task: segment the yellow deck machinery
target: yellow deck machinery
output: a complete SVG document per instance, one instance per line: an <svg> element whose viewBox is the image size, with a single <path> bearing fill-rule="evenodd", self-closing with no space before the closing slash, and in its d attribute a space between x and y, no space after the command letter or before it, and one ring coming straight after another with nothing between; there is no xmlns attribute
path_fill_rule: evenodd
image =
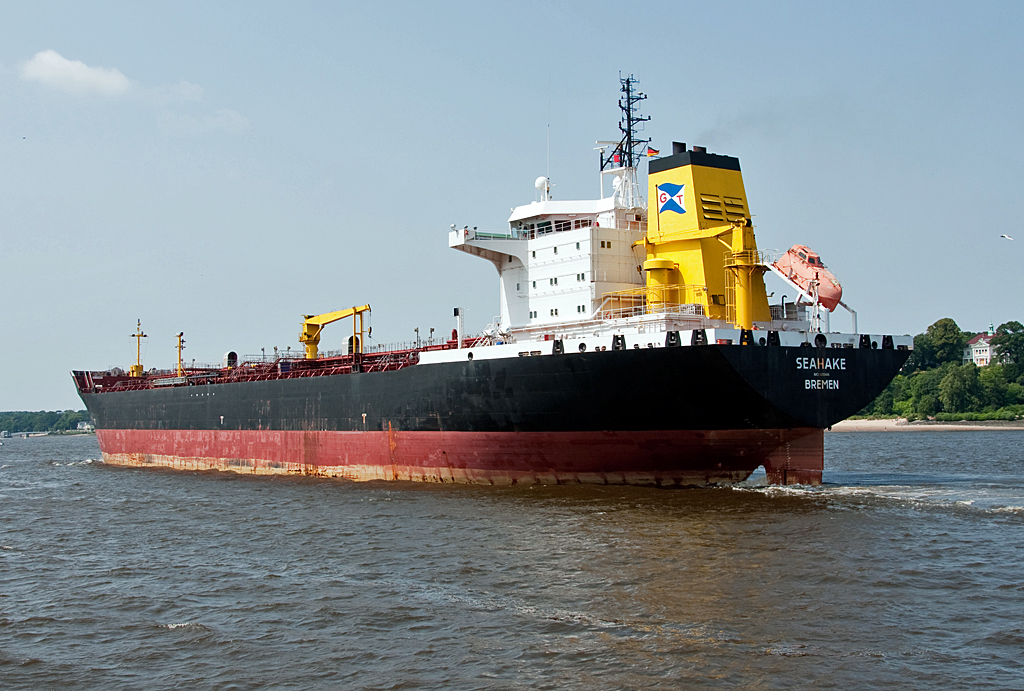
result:
<svg viewBox="0 0 1024 691"><path fill-rule="evenodd" d="M318 359L318 346L323 328L327 325L348 317L353 316L353 329L352 344L350 349L352 353L362 353L362 347L364 330L363 313L371 311L370 304L318 315L304 315L299 338L300 343L304 344L306 351L305 355L306 359Z"/></svg>

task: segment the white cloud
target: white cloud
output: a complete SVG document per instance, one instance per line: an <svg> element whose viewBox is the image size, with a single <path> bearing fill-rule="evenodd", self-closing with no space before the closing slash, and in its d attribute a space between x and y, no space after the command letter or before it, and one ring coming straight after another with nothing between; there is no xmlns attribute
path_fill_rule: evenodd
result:
<svg viewBox="0 0 1024 691"><path fill-rule="evenodd" d="M182 80L178 84L159 86L147 89L142 96L143 100L155 105L166 105L171 103L194 102L201 102L205 90L198 85Z"/></svg>
<svg viewBox="0 0 1024 691"><path fill-rule="evenodd" d="M191 115L173 113L173 106L190 102L198 103L203 101L204 89L198 85L184 80L174 84L151 87L140 86L115 68L91 67L80 61L68 60L53 49L39 51L29 60L20 64L20 78L77 95L96 94L107 96L128 96L130 101L153 109L168 130L178 135L193 136L219 131L236 134L250 129L249 120L234 110L226 109L217 110L215 114L198 117Z"/></svg>
<svg viewBox="0 0 1024 691"><path fill-rule="evenodd" d="M80 61L68 60L53 49L38 52L29 60L21 65L21 78L28 81L34 81L78 95L91 94L98 94L106 96L119 96L132 90L134 83L116 68L91 67Z"/></svg>
<svg viewBox="0 0 1024 691"><path fill-rule="evenodd" d="M168 128L180 135L200 135L219 130L233 134L237 134L248 130L250 126L249 120L235 111L228 109L217 110L216 115L199 118L190 115L172 116L166 121Z"/></svg>

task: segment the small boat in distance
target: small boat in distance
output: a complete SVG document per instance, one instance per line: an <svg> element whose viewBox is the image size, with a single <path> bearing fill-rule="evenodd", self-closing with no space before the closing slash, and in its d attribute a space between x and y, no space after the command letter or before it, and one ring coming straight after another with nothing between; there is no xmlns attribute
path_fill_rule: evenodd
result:
<svg viewBox="0 0 1024 691"><path fill-rule="evenodd" d="M797 244L793 246L774 263L775 268L809 295L817 295L818 303L831 312L835 311L842 298L842 287L838 280L824 264L819 255L806 246Z"/></svg>

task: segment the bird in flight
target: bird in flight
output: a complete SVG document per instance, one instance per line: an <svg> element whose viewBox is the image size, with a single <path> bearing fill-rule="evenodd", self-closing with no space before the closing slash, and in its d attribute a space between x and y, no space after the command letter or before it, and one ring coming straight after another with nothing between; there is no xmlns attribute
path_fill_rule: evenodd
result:
<svg viewBox="0 0 1024 691"><path fill-rule="evenodd" d="M1006 234L1003 234L999 236L1002 238L1004 238L1009 240L1013 240L1014 239L1010 236Z"/></svg>

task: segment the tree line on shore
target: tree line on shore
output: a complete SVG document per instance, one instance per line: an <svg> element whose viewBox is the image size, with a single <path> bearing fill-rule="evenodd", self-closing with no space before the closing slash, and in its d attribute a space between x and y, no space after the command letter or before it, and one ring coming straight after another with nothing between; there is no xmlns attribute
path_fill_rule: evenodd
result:
<svg viewBox="0 0 1024 691"><path fill-rule="evenodd" d="M67 410L63 411L42 411L34 412L22 411L0 412L0 429L13 433L22 432L52 432L73 430L77 428L79 422L89 421L89 413L84 410L80 411Z"/></svg>
<svg viewBox="0 0 1024 691"><path fill-rule="evenodd" d="M911 419L933 419L945 421L965 420L1011 420L1024 417L1024 325L1016 321L1007 322L997 327L991 341L992 351L991 363L980 368L972 362L963 363L967 342L977 334L961 330L953 319L943 318L928 327L925 333L915 336L913 352L901 371L879 396L860 412L860 416L887 418L895 416Z"/></svg>

